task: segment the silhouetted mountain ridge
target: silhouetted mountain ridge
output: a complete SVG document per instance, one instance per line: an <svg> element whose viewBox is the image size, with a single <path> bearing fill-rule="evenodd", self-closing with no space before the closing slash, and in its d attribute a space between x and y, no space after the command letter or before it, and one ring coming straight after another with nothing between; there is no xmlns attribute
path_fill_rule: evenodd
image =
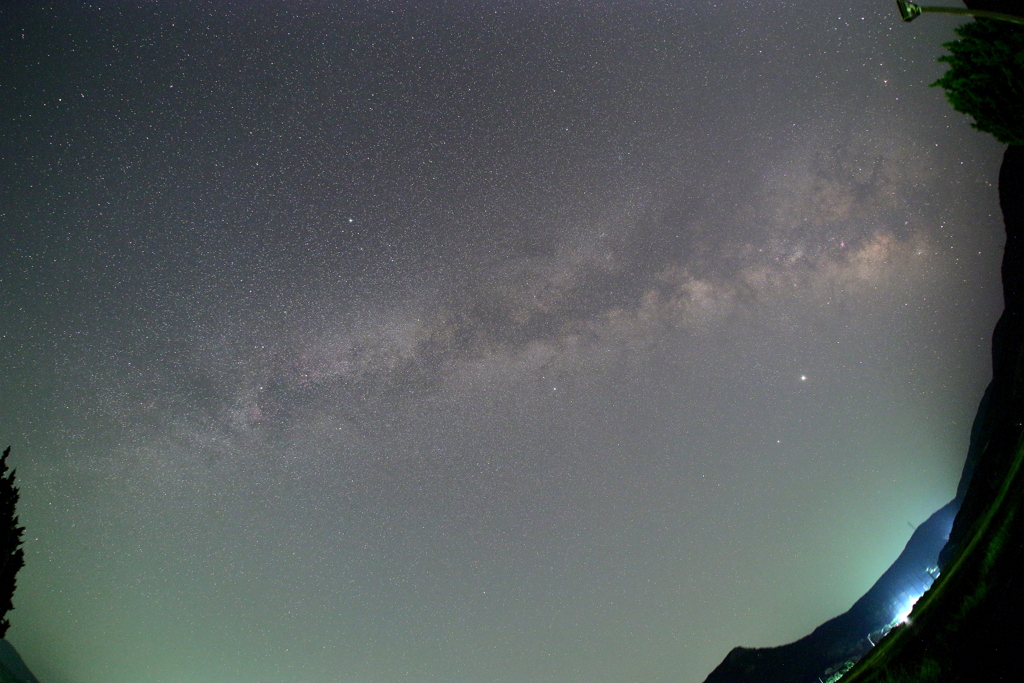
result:
<svg viewBox="0 0 1024 683"><path fill-rule="evenodd" d="M717 668L706 678L706 683L805 683L826 678L847 661L858 659L907 612L914 599L924 593L934 580L939 554L946 543L958 503L955 499L936 512L915 530L902 553L870 589L846 612L824 623L807 636L790 644L765 648L734 648Z"/></svg>
<svg viewBox="0 0 1024 683"><path fill-rule="evenodd" d="M24 663L20 655L12 645L4 639L0 639L0 683L40 683Z"/></svg>
<svg viewBox="0 0 1024 683"><path fill-rule="evenodd" d="M756 649L736 647L708 677L705 683L814 683L833 679L850 661L864 656L881 633L878 627L906 587L919 586L923 572L936 565L940 570L958 552L1011 474L1011 466L1024 432L1024 146L1009 146L1005 152L999 178L999 196L1007 235L1001 272L1005 307L992 335L993 378L982 399L973 424L968 452L955 499L938 511L914 533L903 553L876 583L849 611L823 624L806 637L784 646ZM1017 578L1019 563L1001 570L1005 580L997 602L979 609L977 614L995 614L988 629L978 630L970 640L971 673L979 673L983 665L992 671L1017 671L1015 655L1024 642L1003 626L1010 619L1015 622L1024 598L1024 584ZM1013 11L1020 6L1015 3L990 3L990 9ZM948 540L935 547L942 533L948 534ZM892 615L897 618L902 607Z"/></svg>

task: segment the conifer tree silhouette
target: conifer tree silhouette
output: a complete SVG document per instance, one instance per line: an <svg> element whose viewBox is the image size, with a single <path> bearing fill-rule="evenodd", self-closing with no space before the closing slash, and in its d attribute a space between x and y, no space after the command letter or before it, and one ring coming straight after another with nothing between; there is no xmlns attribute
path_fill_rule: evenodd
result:
<svg viewBox="0 0 1024 683"><path fill-rule="evenodd" d="M15 482L15 470L8 472L7 459L11 447L7 447L0 459L0 638L4 637L10 625L6 615L13 607L12 599L16 586L16 574L24 565L24 553L21 547L24 530L19 524L16 508L19 498L19 492Z"/></svg>
<svg viewBox="0 0 1024 683"><path fill-rule="evenodd" d="M943 77L931 84L944 88L949 102L956 110L975 118L972 127L991 134L1003 144L1024 145L1024 26L996 20L979 19L954 29L961 39L943 44L952 54L940 57L938 61L950 64L950 68Z"/></svg>

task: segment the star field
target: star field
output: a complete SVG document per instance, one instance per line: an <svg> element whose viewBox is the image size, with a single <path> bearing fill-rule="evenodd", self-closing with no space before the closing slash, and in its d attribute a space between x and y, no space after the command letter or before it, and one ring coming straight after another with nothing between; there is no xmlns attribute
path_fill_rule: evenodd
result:
<svg viewBox="0 0 1024 683"><path fill-rule="evenodd" d="M788 643L849 607L895 558L916 525L954 495L972 416L988 378L988 336L1001 304L997 278L1002 236L994 184L1002 147L977 132L930 87L955 21L941 16L902 26L890 4L862 0L824 9L800 3L466 2L125 3L0 8L0 158L0 445L11 443L27 540L9 637L41 680L59 683L178 681L531 683L701 681L732 647Z"/></svg>

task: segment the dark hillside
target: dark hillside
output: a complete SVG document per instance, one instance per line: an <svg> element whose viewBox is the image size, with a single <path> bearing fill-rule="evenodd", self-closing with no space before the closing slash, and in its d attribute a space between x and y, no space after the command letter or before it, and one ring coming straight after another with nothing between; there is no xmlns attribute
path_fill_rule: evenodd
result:
<svg viewBox="0 0 1024 683"><path fill-rule="evenodd" d="M894 577L907 586L913 581L912 563L904 560L918 536L882 578L850 611L824 624L802 640L775 648L735 648L708 678L706 683L812 683L836 678L850 662L870 651L842 680L855 682L1008 680L1019 667L1016 660L1024 641L1017 625L1024 606L1024 512L1024 440L1024 175L1024 147L1012 146L1006 150L999 178L1000 201L1006 228L1006 244L1002 268L1005 308L993 334L993 379L982 400L973 426L969 452L955 499L922 526L937 524L936 517L959 509L938 563L944 572L917 605L906 624L896 627L872 650L877 623L858 616L886 586L893 595Z"/></svg>
<svg viewBox="0 0 1024 683"><path fill-rule="evenodd" d="M993 380L980 409L971 451L961 484L962 503L945 555L949 560L945 573L916 607L907 625L895 630L850 673L843 681L925 681L1018 680L1020 673L1019 656L1024 640L1019 624L1024 598L1024 486L1024 308L1024 147L1008 147L1000 172L1000 201L1007 233L1002 272L1006 308L993 335Z"/></svg>
<svg viewBox="0 0 1024 683"><path fill-rule="evenodd" d="M1018 680L1016 658L1024 643L1019 625L1024 599L1024 510L1020 509L1024 495L1024 304L1024 146L1008 146L999 175L999 197L1007 235L1001 272L1005 309L993 332L992 353L993 378L982 399L972 429L969 450L955 499L940 511L957 511L948 540L936 562L943 573L914 609L909 622L892 630L876 648L853 642L858 629L874 642L868 621L857 622L850 618L891 573L897 573L902 557L849 612L830 621L796 643L774 648L733 650L708 678L706 683L811 683L836 679L849 663L871 650L842 680L847 681L929 681ZM1023 0L983 0L964 3L970 8L1024 15Z"/></svg>
<svg viewBox="0 0 1024 683"><path fill-rule="evenodd" d="M859 599L849 611L828 621L800 640L783 646L767 648L735 648L707 679L705 683L801 683L827 678L862 656L905 614L913 600L925 592L932 583L939 553L946 542L956 509L954 501L939 510L917 528L899 557L866 594Z"/></svg>

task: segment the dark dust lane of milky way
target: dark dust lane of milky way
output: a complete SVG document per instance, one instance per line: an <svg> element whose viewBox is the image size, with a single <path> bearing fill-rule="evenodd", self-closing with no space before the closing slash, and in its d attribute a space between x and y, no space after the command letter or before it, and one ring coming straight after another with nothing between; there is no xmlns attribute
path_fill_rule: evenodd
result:
<svg viewBox="0 0 1024 683"><path fill-rule="evenodd" d="M848 608L896 558L916 526L953 497L976 404L989 377L988 338L1001 304L997 279L1002 237L995 182L1002 147L949 107L933 82L957 19L937 16L902 25L890 3L580 1L302 2L14 3L0 8L0 446L12 445L27 541L8 638L38 677L50 683L223 682L615 683L702 680L733 647L787 643Z"/></svg>

